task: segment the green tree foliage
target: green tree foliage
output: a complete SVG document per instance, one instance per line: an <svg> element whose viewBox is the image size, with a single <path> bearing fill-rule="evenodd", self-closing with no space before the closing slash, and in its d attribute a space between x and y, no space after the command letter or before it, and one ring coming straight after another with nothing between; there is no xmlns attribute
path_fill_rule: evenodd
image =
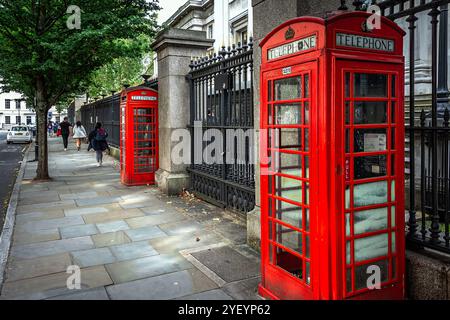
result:
<svg viewBox="0 0 450 320"><path fill-rule="evenodd" d="M87 90L95 72L105 65L123 57L137 58L142 56L142 52L149 49L133 40L142 35L152 38L157 28L156 15L159 5L157 0L76 0L76 4L80 9L80 28L77 27L78 16L74 15L75 11L67 11L73 1L63 0L0 0L0 78L7 89L21 92L32 102L37 114L38 121L39 161L36 179L48 179L47 137L45 133L47 113L52 106L58 104L72 94Z"/></svg>
<svg viewBox="0 0 450 320"><path fill-rule="evenodd" d="M151 54L148 49L152 39L144 35L130 41L130 45L136 46L136 52L142 54L131 57L122 57L114 59L112 62L105 65L93 73L91 79L91 83L87 91L89 97L98 97L102 95L110 95L112 91L120 91L125 83L132 86L141 84L143 81L142 74L153 73L152 66L149 62L151 59Z"/></svg>

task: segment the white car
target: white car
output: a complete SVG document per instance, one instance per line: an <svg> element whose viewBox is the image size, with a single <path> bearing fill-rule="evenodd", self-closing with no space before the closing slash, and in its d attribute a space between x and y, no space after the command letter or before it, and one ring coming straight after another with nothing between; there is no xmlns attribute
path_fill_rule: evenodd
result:
<svg viewBox="0 0 450 320"><path fill-rule="evenodd" d="M31 143L32 141L32 133L26 125L17 125L10 128L12 129L8 131L7 138L7 144L19 142L24 143Z"/></svg>

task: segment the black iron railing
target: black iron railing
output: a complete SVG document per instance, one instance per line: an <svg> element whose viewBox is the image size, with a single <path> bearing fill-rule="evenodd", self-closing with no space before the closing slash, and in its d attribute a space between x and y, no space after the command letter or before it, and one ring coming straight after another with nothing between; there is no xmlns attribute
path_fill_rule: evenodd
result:
<svg viewBox="0 0 450 320"><path fill-rule="evenodd" d="M449 102L448 71L449 54L448 49L448 7L450 0L391 0L387 1L353 1L357 10L367 10L368 5L375 4L379 6L381 14L405 26L407 33L405 38L406 52L407 89L406 94L409 101L406 112L407 116L406 139L406 158L407 168L406 172L407 202L407 243L412 246L427 247L450 253L450 238L449 234L450 206L450 160L449 147L450 139L449 116L450 106ZM429 46L431 56L426 59L430 61L430 65L425 67L429 70L429 82L423 79L424 66L420 66L421 78L416 77L418 46ZM430 92L426 94L418 94L416 88L420 84L423 90L424 82ZM341 8L346 8L346 1L341 1ZM416 36L420 33L421 39Z"/></svg>
<svg viewBox="0 0 450 320"><path fill-rule="evenodd" d="M108 133L108 141L111 146L119 147L120 141L120 93L111 92L111 96L102 95L102 99L96 99L89 103L85 103L81 108L81 122L88 132L94 129L96 123L101 122L103 126ZM145 86L157 90L158 88L158 79L148 80L148 76L143 76L145 81L141 86Z"/></svg>
<svg viewBox="0 0 450 320"><path fill-rule="evenodd" d="M254 193L255 188L253 154L253 130L254 125L253 116L253 44L251 39L249 43L221 49L219 53L209 57L192 61L189 75L190 87L191 117L190 124L192 144L192 163L189 169L191 180L191 190L200 197L219 206L245 213L253 209L255 204ZM221 152L217 150L209 154L208 146L217 136L221 137ZM201 140L197 141L195 132L200 132ZM223 161L216 161L207 157L219 159Z"/></svg>
<svg viewBox="0 0 450 320"><path fill-rule="evenodd" d="M120 117L120 94L114 94L87 104L81 107L81 122L88 132L94 129L96 123L101 122L103 126L108 133L108 142L112 145L118 147L120 142L120 125L119 121Z"/></svg>

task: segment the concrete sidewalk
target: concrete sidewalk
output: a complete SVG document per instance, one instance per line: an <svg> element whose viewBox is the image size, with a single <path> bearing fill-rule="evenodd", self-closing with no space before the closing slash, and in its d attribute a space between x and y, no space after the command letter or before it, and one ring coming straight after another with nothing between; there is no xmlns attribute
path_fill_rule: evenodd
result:
<svg viewBox="0 0 450 320"><path fill-rule="evenodd" d="M36 168L36 163L27 163L21 186L11 249L0 299L257 299L256 289L259 281L259 256L246 245L245 222L213 206L189 196L179 197L168 197L162 194L154 186L134 187L125 187L120 182L118 162L110 157L105 157L103 167L97 168L95 161L95 153L86 151L86 145L81 152L76 152L72 140L68 151L64 152L59 139L49 138L49 169L53 180L49 182L32 182ZM66 273L67 267L73 265L81 267L81 290L68 290L66 283L71 274Z"/></svg>

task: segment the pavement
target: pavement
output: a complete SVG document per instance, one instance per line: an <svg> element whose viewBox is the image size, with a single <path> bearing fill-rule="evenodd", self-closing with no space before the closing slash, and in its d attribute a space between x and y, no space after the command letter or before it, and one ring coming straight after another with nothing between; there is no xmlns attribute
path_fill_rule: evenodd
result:
<svg viewBox="0 0 450 320"><path fill-rule="evenodd" d="M20 162L23 158L23 150L29 145L23 144L13 144L9 145L6 143L6 139L7 131L0 131L0 186L2 186L0 189L0 233L4 223L4 219L8 205L9 201L10 194L12 190L16 177L18 171L20 167Z"/></svg>
<svg viewBox="0 0 450 320"><path fill-rule="evenodd" d="M260 299L256 292L260 278L259 256L246 243L246 222L234 215L197 199L186 193L178 197L167 197L154 186L126 187L120 183L119 165L115 159L106 156L103 167L96 167L95 153L84 150L77 152L72 141L68 151L64 152L59 138L49 138L49 167L52 180L47 182L32 182L36 167L36 163L27 163L21 183L13 236L0 299L107 300L148 299L225 300L237 299L242 300ZM80 283L77 289L78 267ZM35 157L31 152L26 157Z"/></svg>

